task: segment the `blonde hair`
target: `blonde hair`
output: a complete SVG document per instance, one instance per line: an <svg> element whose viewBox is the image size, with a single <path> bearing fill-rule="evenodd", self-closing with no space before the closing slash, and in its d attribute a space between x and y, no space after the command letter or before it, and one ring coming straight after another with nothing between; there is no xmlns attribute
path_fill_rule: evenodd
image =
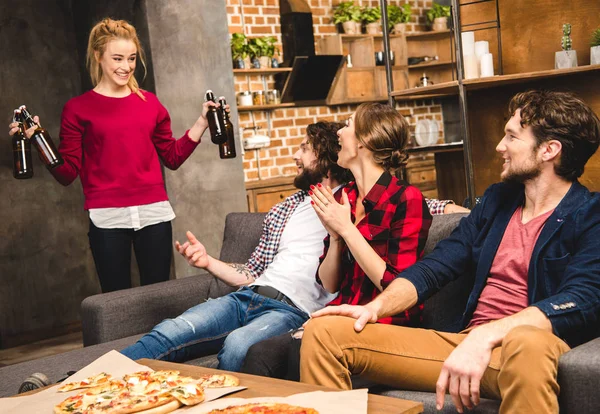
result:
<svg viewBox="0 0 600 414"><path fill-rule="evenodd" d="M137 35L136 29L125 20L114 20L109 18L105 18L92 28L89 36L86 59L86 65L91 77L92 84L95 86L101 81L103 73L96 55L100 58L104 53L108 42L115 39L123 39L132 41L136 46L140 61L144 69L144 78L147 72L144 52ZM142 99L146 100L141 92L138 83L133 73L128 82L127 86Z"/></svg>
<svg viewBox="0 0 600 414"><path fill-rule="evenodd" d="M408 156L405 150L407 144L409 140L409 125L403 116L396 110L390 106L377 103L363 103L357 109L354 117L355 133L356 137L361 144L372 153L375 163L391 173L395 173L406 163Z"/></svg>

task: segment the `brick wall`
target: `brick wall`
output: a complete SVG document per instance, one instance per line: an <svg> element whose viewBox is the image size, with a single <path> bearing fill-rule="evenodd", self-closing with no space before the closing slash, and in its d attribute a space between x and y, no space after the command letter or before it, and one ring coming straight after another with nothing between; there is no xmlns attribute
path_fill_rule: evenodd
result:
<svg viewBox="0 0 600 414"><path fill-rule="evenodd" d="M297 170L291 157L304 136L306 126L319 120L343 122L355 111L357 105L342 105L338 106L325 106L279 109L268 112L261 111L239 112L239 127L246 128L256 125L261 128L261 132L268 133L271 139L271 146L264 149L247 151L244 155L244 168L246 181L295 175ZM279 0L226 0L229 29L230 33L245 33L248 37L272 35L276 37L281 50L281 43L279 5ZM312 12L315 41L322 37L338 33L332 21L332 10L341 0L307 0ZM442 115L441 106L430 100L402 102L396 107L408 119L412 130L419 119L433 119L438 121L442 130ZM246 90L263 90L265 82L269 89L273 88L273 81L271 77L236 75L235 80L235 93ZM412 20L407 31L425 31L425 11L431 6L432 0L409 0L413 10ZM355 4L362 6L379 6L379 0L355 0ZM406 1L390 0L388 4L403 5ZM251 129L243 132L244 138L253 135Z"/></svg>

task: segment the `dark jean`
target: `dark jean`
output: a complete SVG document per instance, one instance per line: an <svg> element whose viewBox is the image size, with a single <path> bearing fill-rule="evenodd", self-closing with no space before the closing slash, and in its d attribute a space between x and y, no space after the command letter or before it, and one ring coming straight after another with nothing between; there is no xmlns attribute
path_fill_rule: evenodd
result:
<svg viewBox="0 0 600 414"><path fill-rule="evenodd" d="M252 346L248 351L243 365L240 372L267 377L283 379L294 381L300 381L300 375L299 371L300 363L300 348L302 340L293 338L292 333L286 333L281 335L262 341Z"/></svg>
<svg viewBox="0 0 600 414"><path fill-rule="evenodd" d="M166 320L157 325L151 332L145 335L135 344L120 351L126 356L135 360L141 358L159 359L174 362L181 362L218 352L219 370L239 371L248 350L252 345L261 341L286 332L290 332L299 327L308 319L308 315L302 311L285 303L255 293L250 289L245 287L240 290L218 298L209 300L191 308L176 318Z"/></svg>
<svg viewBox="0 0 600 414"><path fill-rule="evenodd" d="M140 276L140 285L146 285L169 280L172 257L172 231L171 222L164 222L149 226L137 231L130 229L105 229L96 227L91 221L88 234L90 245L101 287L103 293L124 289L131 288L131 246L133 246Z"/></svg>

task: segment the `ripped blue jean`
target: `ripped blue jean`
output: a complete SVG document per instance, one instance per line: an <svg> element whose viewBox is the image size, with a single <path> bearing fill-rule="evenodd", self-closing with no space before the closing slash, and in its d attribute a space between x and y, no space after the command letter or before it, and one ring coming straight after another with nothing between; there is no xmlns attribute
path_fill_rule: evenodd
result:
<svg viewBox="0 0 600 414"><path fill-rule="evenodd" d="M216 299L212 299L191 308L176 318L165 320L154 327L152 331L141 338L134 344L120 352L133 360L144 358L157 359L175 362L181 362L218 352L219 369L231 371L239 371L250 346L261 341L298 328L308 319L308 314L285 303L256 294L245 286L238 291Z"/></svg>

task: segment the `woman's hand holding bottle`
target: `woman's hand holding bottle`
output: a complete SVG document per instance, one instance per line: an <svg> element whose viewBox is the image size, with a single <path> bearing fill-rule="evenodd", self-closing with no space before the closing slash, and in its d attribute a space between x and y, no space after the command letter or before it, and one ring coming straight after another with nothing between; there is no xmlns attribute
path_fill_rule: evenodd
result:
<svg viewBox="0 0 600 414"><path fill-rule="evenodd" d="M12 136L19 130L18 126L19 124L15 122L13 122L9 124L9 135ZM36 129L36 126L32 126L32 127L26 130L25 132L27 139L31 138ZM39 124L39 118L37 115L33 117L34 122L38 124Z"/></svg>
<svg viewBox="0 0 600 414"><path fill-rule="evenodd" d="M202 112L190 130L188 134L193 141L198 142L204 132L208 127L207 113L210 107L213 106L219 109L220 105L219 104L211 101L207 101L203 103ZM226 104L225 109L229 114L230 110L230 106Z"/></svg>

